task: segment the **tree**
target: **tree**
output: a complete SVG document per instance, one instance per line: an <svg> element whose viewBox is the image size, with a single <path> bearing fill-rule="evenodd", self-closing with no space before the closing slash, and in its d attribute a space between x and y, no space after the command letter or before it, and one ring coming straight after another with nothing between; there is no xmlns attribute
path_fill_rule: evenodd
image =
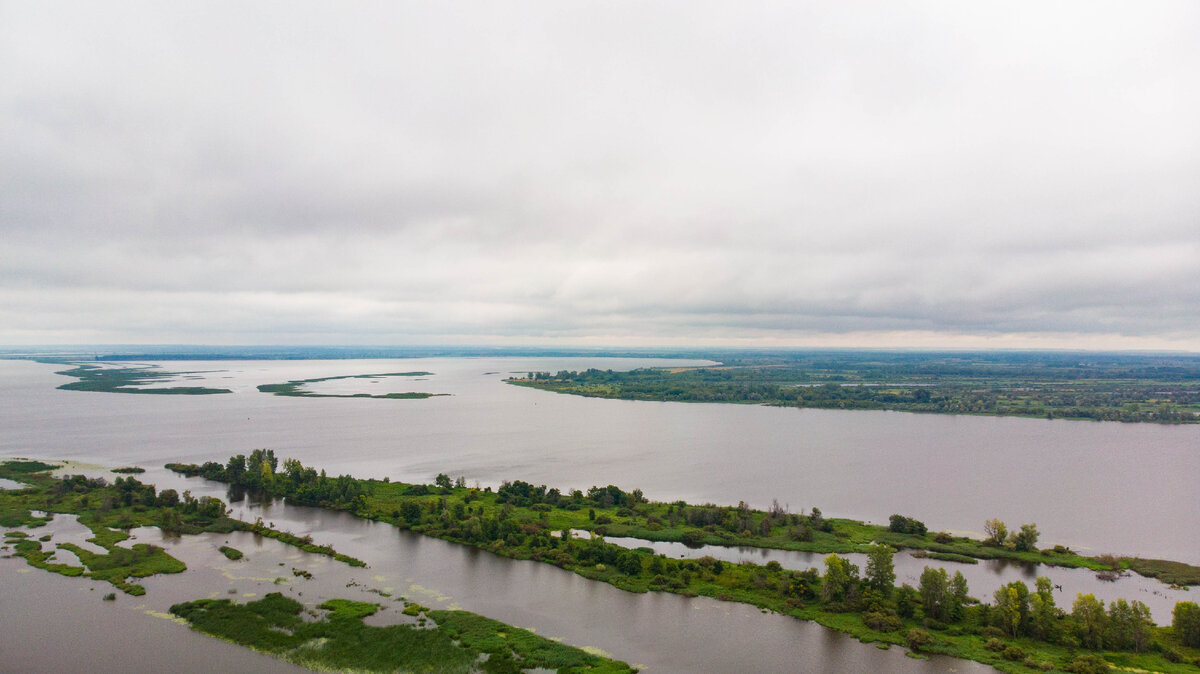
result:
<svg viewBox="0 0 1200 674"><path fill-rule="evenodd" d="M420 522L421 516L421 508L415 501L407 500L401 504L400 511L403 518L410 526L415 525Z"/></svg>
<svg viewBox="0 0 1200 674"><path fill-rule="evenodd" d="M920 578L919 590L924 611L926 617L934 620L943 621L948 618L949 608L948 575L944 568L935 568L926 566Z"/></svg>
<svg viewBox="0 0 1200 674"><path fill-rule="evenodd" d="M950 596L949 619L953 621L958 621L962 619L965 605L968 601L969 591L967 580L960 571L956 571L950 582L949 591Z"/></svg>
<svg viewBox="0 0 1200 674"><path fill-rule="evenodd" d="M1008 534L1005 523L997 519L989 519L984 526L985 540L983 544L993 546L1002 546L1006 541Z"/></svg>
<svg viewBox="0 0 1200 674"><path fill-rule="evenodd" d="M1036 545L1039 535L1035 524L1031 523L1022 525L1019 533L1012 534L1012 541L1016 550L1021 551L1031 551L1036 550Z"/></svg>
<svg viewBox="0 0 1200 674"><path fill-rule="evenodd" d="M1191 601L1178 602L1174 608L1172 626L1175 637L1182 645L1200 648L1200 605Z"/></svg>
<svg viewBox="0 0 1200 674"><path fill-rule="evenodd" d="M1016 637L1023 633L1028 622L1029 608L1029 595L1028 588L1022 581L1015 581L996 590L994 594L996 604L996 608L1001 620L1001 627L1009 636Z"/></svg>
<svg viewBox="0 0 1200 674"><path fill-rule="evenodd" d="M843 601L848 597L853 581L857 580L857 567L835 554L831 554L825 560L825 573L822 578L822 600L826 602Z"/></svg>
<svg viewBox="0 0 1200 674"><path fill-rule="evenodd" d="M182 528L183 524L179 514L174 508L169 507L162 509L160 517L160 529L167 534L178 535L182 533Z"/></svg>
<svg viewBox="0 0 1200 674"><path fill-rule="evenodd" d="M809 517L809 523L812 529L818 531L825 531L827 532L832 530L832 523L825 520L820 509L816 507L814 507Z"/></svg>
<svg viewBox="0 0 1200 674"><path fill-rule="evenodd" d="M1078 594L1072 608L1072 617L1074 621L1076 634L1081 644L1088 648L1099 650L1104 646L1104 637L1106 629L1106 617L1103 602L1098 600L1091 594Z"/></svg>
<svg viewBox="0 0 1200 674"><path fill-rule="evenodd" d="M241 484L243 476L246 470L246 463L245 456L240 454L231 457L228 461L226 468L226 473L225 477L228 482L236 485Z"/></svg>
<svg viewBox="0 0 1200 674"><path fill-rule="evenodd" d="M913 534L921 536L925 535L927 531L926 525L922 522L918 520L897 514L892 514L889 519L889 530L896 533Z"/></svg>
<svg viewBox="0 0 1200 674"><path fill-rule="evenodd" d="M642 570L641 556L635 552L629 551L621 554L618 558L617 563L617 567L620 572L627 575L634 576L640 574Z"/></svg>
<svg viewBox="0 0 1200 674"><path fill-rule="evenodd" d="M1116 649L1128 649L1140 652L1149 642L1153 624L1148 607L1140 601L1127 602L1122 598L1112 603L1109 607L1106 642L1107 646Z"/></svg>
<svg viewBox="0 0 1200 674"><path fill-rule="evenodd" d="M893 559L894 551L887 545L876 544L871 546L868 551L868 559L865 570L865 579L868 586L879 593L884 599L889 598L893 590L896 578Z"/></svg>
<svg viewBox="0 0 1200 674"><path fill-rule="evenodd" d="M452 482L450 477L444 473L439 473L435 478L435 486L436 486L444 490L449 490L452 486Z"/></svg>
<svg viewBox="0 0 1200 674"><path fill-rule="evenodd" d="M897 612L901 617L910 618L914 615L916 606L920 604L921 597L918 591L909 584L904 584L896 591L896 598Z"/></svg>
<svg viewBox="0 0 1200 674"><path fill-rule="evenodd" d="M1030 596L1030 632L1040 640L1052 643L1057 640L1058 628L1058 622L1063 613L1056 607L1052 592L1053 588L1052 581L1048 578L1043 576L1036 579L1036 593Z"/></svg>

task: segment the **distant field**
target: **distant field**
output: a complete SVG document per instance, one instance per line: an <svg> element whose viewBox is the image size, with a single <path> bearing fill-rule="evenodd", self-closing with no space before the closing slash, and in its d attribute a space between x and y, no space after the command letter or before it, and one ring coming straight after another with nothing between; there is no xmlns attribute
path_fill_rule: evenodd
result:
<svg viewBox="0 0 1200 674"><path fill-rule="evenodd" d="M946 353L846 351L762 354L733 353L718 367L640 369L626 372L592 369L581 372L536 372L508 380L512 384L583 396L637 400L746 403L815 408L897 410L901 411L1165 423L1195 423L1200 421L1200 357L1187 355L1157 355L1029 352L1011 353Z"/></svg>

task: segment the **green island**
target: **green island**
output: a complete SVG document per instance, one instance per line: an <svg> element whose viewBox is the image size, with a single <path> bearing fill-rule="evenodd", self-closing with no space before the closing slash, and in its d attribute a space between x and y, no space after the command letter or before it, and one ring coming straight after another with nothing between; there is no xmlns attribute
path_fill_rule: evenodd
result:
<svg viewBox="0 0 1200 674"><path fill-rule="evenodd" d="M130 580L158 574L181 573L187 567L158 546L140 543L127 547L117 545L129 538L129 529L144 526L158 527L168 534L180 535L213 532L250 531L307 551L332 557L353 566L366 566L362 561L337 552L330 547L314 544L310 536L300 537L265 526L260 522L249 523L227 517L226 503L213 497L194 498L186 491L181 495L172 489L158 490L131 477L119 477L110 484L104 479L73 475L57 478L47 473L57 466L37 461L10 460L0 463L0 478L19 478L26 488L0 490L0 527L10 528L4 535L5 543L32 566L67 576L82 576L106 581L129 595L143 595L146 588ZM79 523L91 530L93 536L87 540L106 551L100 554L67 541L44 549L44 540L34 540L16 527L38 527L50 522L55 514L77 515ZM54 560L57 549L73 553L82 565L67 564Z"/></svg>
<svg viewBox="0 0 1200 674"><path fill-rule="evenodd" d="M416 371L390 373L335 376L289 381L284 383L259 385L257 389L261 392L282 396L319 398L363 398L386 399L424 399L448 394L437 394L422 392L405 392L381 394L323 394L311 392L303 388L306 384L345 379L373 379L385 377L411 377L432 375L430 372Z"/></svg>
<svg viewBox="0 0 1200 674"><path fill-rule="evenodd" d="M528 631L464 611L433 610L406 601L404 613L417 618L416 623L378 627L365 625L362 619L377 612L379 604L338 599L327 600L317 608L327 612L314 622L301 619L303 605L276 592L257 601L239 604L226 599L204 599L173 605L169 611L187 620L196 630L320 671L422 672L518 674L526 669L541 668L571 674L587 672L619 674L636 671L629 665L546 639Z"/></svg>
<svg viewBox="0 0 1200 674"><path fill-rule="evenodd" d="M56 372L55 374L70 376L78 380L57 386L60 390L163 395L206 395L232 393L230 389L181 386L171 387L143 387L146 385L193 373L187 372L166 372L153 365L149 366L102 367L98 365L57 359L35 359L39 363L75 365L70 369Z"/></svg>
<svg viewBox="0 0 1200 674"><path fill-rule="evenodd" d="M546 639L525 630L464 611L437 611L406 602L404 613L417 618L414 625L366 626L361 619L378 611L379 605L333 598L318 607L328 613L315 622L303 620L303 605L273 592L260 601L240 605L227 600L204 599L175 605L169 609L199 631L321 671L376 672L411 671L516 673L534 667L573 673L591 672L616 674L637 671L626 664ZM0 525L6 528L3 545L34 567L68 576L101 579L130 595L145 595L146 589L129 579L184 572L186 566L156 545L136 544L127 549L116 544L129 538L128 529L152 525L175 534L247 530L356 566L365 566L361 561L312 543L311 539L228 518L223 501L209 497L194 498L121 477L109 485L104 479L76 475L59 478L47 474L58 466L40 461L10 460L0 463L0 478L20 477L26 488L0 490ZM44 549L52 534L35 540L18 527L38 527L50 522L55 514L73 514L95 534L88 541L106 549L102 555L70 543L58 543L56 548ZM55 550L72 551L83 566L55 562ZM242 559L244 553L227 545L218 549L230 560ZM308 571L292 568L293 575L312 578ZM102 601L115 601L116 593L107 593Z"/></svg>
<svg viewBox="0 0 1200 674"><path fill-rule="evenodd" d="M928 532L919 520L895 514L886 528L824 516L816 509L802 516L776 506L765 512L747 507L648 502L639 490L628 492L614 486L565 493L520 481L506 482L498 490L472 488L441 473L432 485L356 479L348 475L330 477L291 458L280 464L271 450L255 450L250 456L236 455L225 463L171 464L167 467L188 476L201 476L306 505L335 509L512 558L542 561L632 592L661 591L740 602L825 625L871 643L904 645L914 653L938 653L982 662L1007 672L1049 671L1102 672L1114 667L1167 672L1196 672L1200 666L1200 607L1194 602L1178 602L1171 626L1155 626L1144 603L1120 599L1107 606L1090 594L1078 596L1070 608L1056 606L1049 578L1039 578L1033 590L1019 580L996 590L991 603L973 598L961 573L951 576L942 568L927 567L917 588L896 585L892 555L900 546L968 558L1005 558L1113 571L1128 568L1175 583L1200 584L1200 567L1157 560L1081 556L1061 547L1038 551L1036 526L1027 524L1010 534L999 520L986 523L989 540L981 541ZM824 571L783 569L780 564L727 563L708 557L695 560L671 560L646 548L630 549L606 542L602 536L619 534L654 540L757 546L828 552ZM866 552L870 561L862 571L837 553ZM575 528L596 534L585 540L571 535Z"/></svg>
<svg viewBox="0 0 1200 674"><path fill-rule="evenodd" d="M652 401L745 403L807 408L876 410L1162 423L1200 423L1200 356L1179 354L1111 354L1040 352L917 352L823 351L748 354L744 352L710 354L723 365L706 367L646 368L623 372L593 369L583 371L535 372L505 380L512 384L561 393L592 397Z"/></svg>
<svg viewBox="0 0 1200 674"><path fill-rule="evenodd" d="M222 545L218 549L225 557L233 561L241 560L244 556L243 552L230 546Z"/></svg>

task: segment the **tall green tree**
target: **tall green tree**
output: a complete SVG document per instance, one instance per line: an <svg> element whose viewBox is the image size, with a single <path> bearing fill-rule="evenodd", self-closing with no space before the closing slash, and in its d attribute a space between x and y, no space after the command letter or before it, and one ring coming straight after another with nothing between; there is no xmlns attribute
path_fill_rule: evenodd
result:
<svg viewBox="0 0 1200 674"><path fill-rule="evenodd" d="M1032 551L1036 550L1036 545L1039 535L1035 524L1031 523L1021 525L1020 530L1012 535L1014 548L1019 551Z"/></svg>
<svg viewBox="0 0 1200 674"><path fill-rule="evenodd" d="M1200 605L1191 601L1178 602L1174 608L1172 626L1175 637L1180 643L1191 647L1200 648Z"/></svg>
<svg viewBox="0 0 1200 674"><path fill-rule="evenodd" d="M925 617L940 621L947 620L949 612L949 588L948 575L944 568L935 568L926 566L920 578L919 590Z"/></svg>
<svg viewBox="0 0 1200 674"><path fill-rule="evenodd" d="M894 551L889 545L875 544L870 547L867 554L868 558L865 570L865 580L867 585L886 599L890 597L893 591L896 578L893 559Z"/></svg>
<svg viewBox="0 0 1200 674"><path fill-rule="evenodd" d="M1024 582L1014 581L996 590L994 594L996 608L1002 628L1009 636L1016 637L1024 633L1029 620L1029 591Z"/></svg>
<svg viewBox="0 0 1200 674"><path fill-rule="evenodd" d="M1103 648L1107 619L1103 601L1099 601L1091 594L1078 594L1073 604L1072 615L1075 631L1080 643L1086 647L1096 650Z"/></svg>
<svg viewBox="0 0 1200 674"><path fill-rule="evenodd" d="M1053 592L1052 581L1047 577L1041 576L1036 579L1036 592L1030 596L1030 631L1033 636L1041 640L1052 643L1057 641L1058 627L1062 614L1061 610L1056 607Z"/></svg>
<svg viewBox="0 0 1200 674"><path fill-rule="evenodd" d="M965 608L969 595L969 590L967 580L961 571L956 571L950 582L949 587L950 602L949 611L949 619L953 621L958 621L962 619L964 614Z"/></svg>
<svg viewBox="0 0 1200 674"><path fill-rule="evenodd" d="M853 582L857 580L858 568L847 560L835 554L831 554L825 560L825 572L822 578L822 600L826 602L841 602L847 599L852 589Z"/></svg>

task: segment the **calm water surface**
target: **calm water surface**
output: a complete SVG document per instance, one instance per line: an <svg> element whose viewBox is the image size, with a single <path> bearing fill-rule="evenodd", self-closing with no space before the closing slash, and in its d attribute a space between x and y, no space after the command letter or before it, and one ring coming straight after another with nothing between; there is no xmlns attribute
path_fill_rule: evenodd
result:
<svg viewBox="0 0 1200 674"><path fill-rule="evenodd" d="M642 489L653 499L768 505L773 497L797 511L818 506L827 514L883 522L894 512L921 518L933 530L980 531L985 520L997 516L1011 526L1035 521L1042 533L1040 544L1060 543L1082 550L1137 554L1200 563L1200 425L1176 426L856 411L806 410L737 405L634 402L565 396L507 385L500 380L514 372L597 367L619 369L673 361L638 359L461 358L400 360L168 362L165 369L195 371L184 383L233 388L234 394L205 396L126 395L55 390L69 378L53 375L56 366L0 359L0 454L159 466L164 462L217 460L261 446L337 474L428 481L440 471L490 485L513 478L565 488L610 484ZM423 400L292 398L257 393L257 384L340 375L416 371L434 372L417 383L406 377L336 380L338 392L412 390L452 394Z"/></svg>
<svg viewBox="0 0 1200 674"><path fill-rule="evenodd" d="M0 455L143 466L152 471L139 479L165 486L174 478L158 470L164 462L217 460L261 446L331 472L425 482L441 471L489 486L513 478L570 489L611 483L644 490L651 499L768 505L773 497L797 511L818 505L826 514L884 522L895 511L919 518L935 530L978 531L987 518L1039 523L1042 544L1063 543L1076 549L1139 554L1200 563L1200 504L1194 496L1200 469L1200 427L1147 425L599 400L552 394L503 384L509 373L593 367L627 369L656 361L621 359L466 358L363 361L170 362L165 369L193 371L183 383L234 389L233 395L157 396L58 391L55 366L0 360ZM308 532L372 563L372 573L397 586L429 588L436 598L581 645L595 646L654 671L972 671L973 665L956 661L920 662L850 640L822 628L735 604L657 594L631 595L540 563L512 561L329 513L277 504L259 512L296 532ZM330 393L421 391L451 395L423 400L289 398L257 393L256 385L297 379L418 370L433 372L429 377L337 380L320 389ZM209 586L198 580L148 579L147 603ZM30 593L4 581L0 602L4 616L39 605ZM1018 566L995 572L983 563L974 569L981 585L1024 577ZM39 573L19 576L40 588L78 587L82 581ZM176 625L129 611L127 618L153 632ZM121 618L96 629L97 638L129 627ZM2 560L6 580L17 574L20 560ZM97 611L126 616L88 600L85 619ZM1161 623L1159 607L1135 591L1117 594L1151 603ZM193 492L220 487L190 479ZM971 578L973 595L990 596ZM0 640L0 655L16 648Z"/></svg>

